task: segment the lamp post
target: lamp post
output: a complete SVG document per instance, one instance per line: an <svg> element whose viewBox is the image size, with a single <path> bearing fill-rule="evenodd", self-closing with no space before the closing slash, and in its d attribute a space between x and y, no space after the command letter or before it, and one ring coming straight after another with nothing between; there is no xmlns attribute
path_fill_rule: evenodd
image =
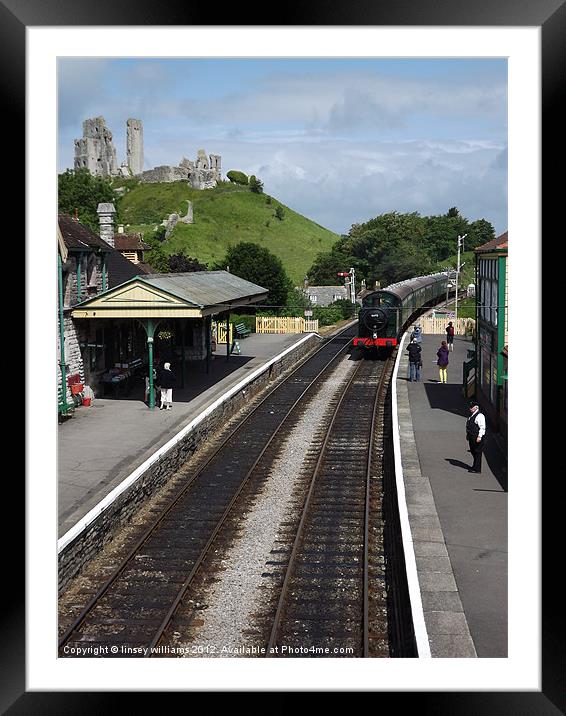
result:
<svg viewBox="0 0 566 716"><path fill-rule="evenodd" d="M456 283L455 290L456 288L455 299L455 321L457 321L458 315L458 288L460 268L460 248L463 247L464 240L468 234L464 234L463 236L458 236L457 251L457 260L456 279Z"/></svg>

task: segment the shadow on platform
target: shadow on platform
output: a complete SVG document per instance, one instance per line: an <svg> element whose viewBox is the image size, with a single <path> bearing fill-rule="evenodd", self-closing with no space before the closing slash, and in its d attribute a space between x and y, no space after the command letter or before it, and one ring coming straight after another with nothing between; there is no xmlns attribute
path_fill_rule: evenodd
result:
<svg viewBox="0 0 566 716"><path fill-rule="evenodd" d="M252 356L244 356L232 355L228 361L224 356L217 356L211 361L209 372L206 373L206 361L195 361L187 362L184 385L180 388L181 378L178 370L172 364L172 369L176 376L179 387L173 388L173 402L189 402L209 388L241 368L245 368L245 364L252 360ZM109 399L146 402L145 397L145 375L141 374L135 377L128 392L124 392L121 387L116 390L110 389L101 397ZM160 393L156 389L156 401L160 400Z"/></svg>

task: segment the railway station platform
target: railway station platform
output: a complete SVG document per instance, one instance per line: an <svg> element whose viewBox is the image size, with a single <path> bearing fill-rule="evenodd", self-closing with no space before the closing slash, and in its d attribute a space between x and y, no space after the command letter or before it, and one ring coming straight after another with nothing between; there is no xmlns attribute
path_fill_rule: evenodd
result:
<svg viewBox="0 0 566 716"><path fill-rule="evenodd" d="M465 423L469 414L468 401L462 393L462 367L472 341L461 336L455 336L454 350L450 352L446 385L439 382L436 352L444 336L424 335L421 346L423 365L420 382L408 382L408 338L403 342L396 381L397 405L404 487L426 629L432 657L507 657L507 461L488 421L481 475L468 472L472 462L465 435Z"/></svg>
<svg viewBox="0 0 566 716"><path fill-rule="evenodd" d="M60 538L71 530L134 471L196 417L248 376L305 339L306 334L252 334L239 342L241 352L226 359L225 346L219 344L207 374L205 362L197 362L188 370L184 388L173 388L173 407L171 411L159 410L159 400L155 409L150 410L145 402L145 382L142 376L129 395L116 398L97 397L90 407L79 406L71 419L61 424L58 429L58 534Z"/></svg>

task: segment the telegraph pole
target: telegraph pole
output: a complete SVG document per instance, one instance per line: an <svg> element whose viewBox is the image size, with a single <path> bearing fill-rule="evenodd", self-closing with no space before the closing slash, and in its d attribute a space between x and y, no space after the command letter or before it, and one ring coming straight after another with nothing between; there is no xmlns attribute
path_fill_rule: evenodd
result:
<svg viewBox="0 0 566 716"><path fill-rule="evenodd" d="M458 288L460 268L460 248L463 247L464 240L468 234L464 234L463 236L458 236L457 251L457 258L456 281L455 308L455 322L458 318Z"/></svg>

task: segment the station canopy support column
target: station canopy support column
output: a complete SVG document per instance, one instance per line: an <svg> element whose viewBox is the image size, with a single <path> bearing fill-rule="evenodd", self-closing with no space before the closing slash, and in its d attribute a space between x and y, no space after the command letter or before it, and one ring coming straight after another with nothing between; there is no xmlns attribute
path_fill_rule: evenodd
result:
<svg viewBox="0 0 566 716"><path fill-rule="evenodd" d="M149 408L154 410L155 404L155 398L153 372L153 357L154 334L160 319L146 318L139 318L138 320L145 330L147 338L148 354L149 394Z"/></svg>

